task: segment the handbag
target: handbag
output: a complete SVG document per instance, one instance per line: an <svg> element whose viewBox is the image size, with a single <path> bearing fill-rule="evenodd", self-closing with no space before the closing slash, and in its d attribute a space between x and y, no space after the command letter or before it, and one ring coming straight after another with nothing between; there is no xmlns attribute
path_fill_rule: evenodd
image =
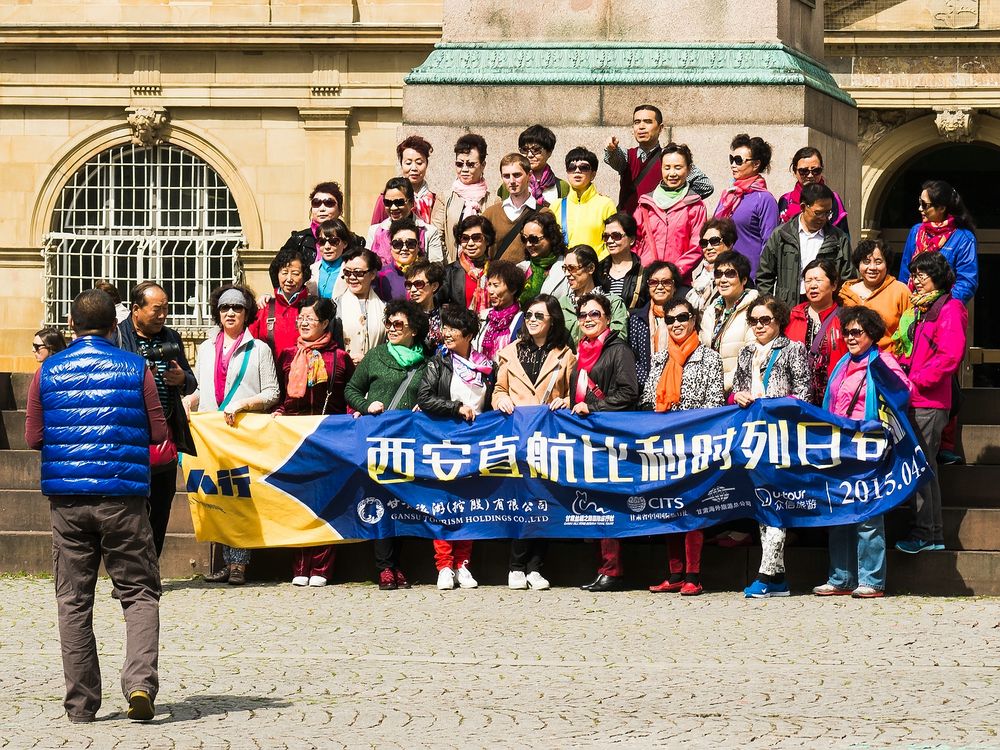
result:
<svg viewBox="0 0 1000 750"><path fill-rule="evenodd" d="M173 439L172 432L168 422L167 427L168 436L164 441L149 447L150 455L150 468L154 471L165 469L178 460L178 453L176 444Z"/></svg>

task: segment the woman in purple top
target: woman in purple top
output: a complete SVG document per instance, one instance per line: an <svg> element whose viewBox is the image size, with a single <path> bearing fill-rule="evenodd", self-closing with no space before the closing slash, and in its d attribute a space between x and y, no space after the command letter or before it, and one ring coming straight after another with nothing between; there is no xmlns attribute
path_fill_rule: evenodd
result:
<svg viewBox="0 0 1000 750"><path fill-rule="evenodd" d="M777 202L768 190L762 173L769 170L772 153L771 145L759 137L751 137L747 134L738 134L731 143L730 164L734 182L724 192L714 214L715 218L729 218L735 223L737 230L737 241L732 249L747 257L751 266L751 278L755 277L764 244L779 223Z"/></svg>

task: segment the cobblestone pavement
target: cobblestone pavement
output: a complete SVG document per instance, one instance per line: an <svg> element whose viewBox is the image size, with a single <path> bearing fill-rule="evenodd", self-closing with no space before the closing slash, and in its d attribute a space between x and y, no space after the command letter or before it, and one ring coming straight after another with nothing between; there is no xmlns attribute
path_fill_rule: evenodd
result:
<svg viewBox="0 0 1000 750"><path fill-rule="evenodd" d="M144 725L126 721L118 685L123 633L121 615L106 579L100 581L96 624L103 664L105 705L94 725L70 725L61 712L62 680L51 580L10 578L0 580L0 747L189 748L530 747L1000 748L1000 600L895 597L873 602L809 596L749 602L731 593L688 598L631 592L596 595L571 589L519 593L496 587L440 592L429 585L392 593L361 584L297 590L285 583L211 588L197 581L168 581L162 603L161 688L155 721Z"/></svg>

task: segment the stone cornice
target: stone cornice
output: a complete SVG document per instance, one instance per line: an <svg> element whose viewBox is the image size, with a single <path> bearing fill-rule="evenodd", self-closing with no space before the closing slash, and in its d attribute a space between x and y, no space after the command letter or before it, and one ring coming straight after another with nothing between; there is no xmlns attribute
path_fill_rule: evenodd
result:
<svg viewBox="0 0 1000 750"><path fill-rule="evenodd" d="M404 79L409 84L455 85L713 85L800 85L809 87L849 104L853 103L820 62L779 43L708 44L580 42L539 45L529 43L491 42L487 43L438 43L427 60Z"/></svg>
<svg viewBox="0 0 1000 750"><path fill-rule="evenodd" d="M374 24L353 23L320 25L300 24L276 25L172 25L168 27L149 25L108 25L34 24L28 25L10 24L0 25L0 45L6 48L21 47L64 47L69 44L79 48L111 49L141 46L214 48L220 45L231 45L243 48L313 48L319 42L324 42L330 48L355 45L399 48L428 46L441 39L441 24Z"/></svg>
<svg viewBox="0 0 1000 750"><path fill-rule="evenodd" d="M850 54L856 50L875 48L907 48L913 53L914 48L938 49L943 47L961 49L964 54L973 54L968 50L979 49L984 52L990 51L995 52L1000 41L1000 30L990 30L971 29L967 30L922 30L835 31L827 30L823 36L826 55Z"/></svg>
<svg viewBox="0 0 1000 750"><path fill-rule="evenodd" d="M40 246L36 248L12 247L0 247L0 267L11 268L36 268L41 269L44 264Z"/></svg>
<svg viewBox="0 0 1000 750"><path fill-rule="evenodd" d="M960 108L987 109L1000 109L1000 87L996 88L973 86L966 88L949 87L916 89L912 87L891 88L874 84L870 89L857 85L859 81L855 78L852 86L844 85L845 90L854 98L859 108L898 109L928 109L945 106Z"/></svg>

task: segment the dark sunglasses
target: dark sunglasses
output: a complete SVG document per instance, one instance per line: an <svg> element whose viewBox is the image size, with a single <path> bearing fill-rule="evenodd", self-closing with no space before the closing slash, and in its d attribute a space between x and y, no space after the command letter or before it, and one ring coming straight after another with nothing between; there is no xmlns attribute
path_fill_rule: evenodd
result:
<svg viewBox="0 0 1000 750"><path fill-rule="evenodd" d="M929 208L934 207L935 204L926 202L922 200L919 200L918 203L920 210L925 210Z"/></svg>
<svg viewBox="0 0 1000 750"><path fill-rule="evenodd" d="M37 353L39 351L42 349L46 349L50 348L47 345L43 344L36 344L32 343L32 347L33 351Z"/></svg>
<svg viewBox="0 0 1000 750"><path fill-rule="evenodd" d="M545 313L528 311L524 313L524 320L531 320L542 321L546 320L548 316Z"/></svg>
<svg viewBox="0 0 1000 750"><path fill-rule="evenodd" d="M700 248L705 249L710 246L713 247L717 247L723 243L721 236L715 236L710 238L703 238L699 240L699 244Z"/></svg>
<svg viewBox="0 0 1000 750"><path fill-rule="evenodd" d="M684 312L674 316L670 315L664 315L664 323L669 326L675 323L687 324L693 317L690 312Z"/></svg>
<svg viewBox="0 0 1000 750"><path fill-rule="evenodd" d="M383 198L382 203L385 208L403 208L407 203L407 199L387 199Z"/></svg>
<svg viewBox="0 0 1000 750"><path fill-rule="evenodd" d="M844 329L843 334L845 338L858 338L865 334L865 331L861 328L852 328L848 329Z"/></svg>
<svg viewBox="0 0 1000 750"><path fill-rule="evenodd" d="M326 246L324 245L338 246L344 244L344 242L341 238L337 237L330 238L328 237L321 237L316 240L317 246Z"/></svg>
<svg viewBox="0 0 1000 750"><path fill-rule="evenodd" d="M602 241L606 243L610 241L619 242L627 236L622 232L613 231L615 232L607 232L602 234Z"/></svg>
<svg viewBox="0 0 1000 750"><path fill-rule="evenodd" d="M567 165L567 172L572 173L576 172L585 173L591 172L594 168L587 162L576 162L571 164Z"/></svg>
<svg viewBox="0 0 1000 750"><path fill-rule="evenodd" d="M758 317L749 316L748 321L751 327L763 326L765 327L770 325L774 320L773 316L766 315Z"/></svg>
<svg viewBox="0 0 1000 750"><path fill-rule="evenodd" d="M725 278L730 279L734 279L738 278L738 273L735 269L731 268L725 269L715 269L713 275L715 279Z"/></svg>
<svg viewBox="0 0 1000 750"><path fill-rule="evenodd" d="M386 322L385 326L387 330L392 331L401 331L408 327L408 322L397 320L391 320Z"/></svg>
<svg viewBox="0 0 1000 750"><path fill-rule="evenodd" d="M311 201L311 206L314 208L318 208L322 206L329 208L333 208L337 206L337 200L330 198L325 199L313 198Z"/></svg>
<svg viewBox="0 0 1000 750"><path fill-rule="evenodd" d="M366 270L344 269L341 274L346 278L358 279L362 278L372 272L366 268Z"/></svg>
<svg viewBox="0 0 1000 750"><path fill-rule="evenodd" d="M593 310L588 311L582 311L577 313L578 320L584 320L589 319L594 320L602 318L604 315L604 311Z"/></svg>
<svg viewBox="0 0 1000 750"><path fill-rule="evenodd" d="M237 304L223 304L218 306L218 311L221 313L232 311L237 312L245 312L245 306Z"/></svg>
<svg viewBox="0 0 1000 750"><path fill-rule="evenodd" d="M527 235L521 234L520 238L523 244L528 245L533 245L540 244L544 238L543 236L539 235Z"/></svg>
<svg viewBox="0 0 1000 750"><path fill-rule="evenodd" d="M464 245L470 242L478 243L484 240L484 233L474 233L472 234L462 234L459 239L460 239L460 244Z"/></svg>
<svg viewBox="0 0 1000 750"><path fill-rule="evenodd" d="M424 280L417 279L419 280L406 280L404 283L404 287L407 289L423 290L427 285L427 282Z"/></svg>
<svg viewBox="0 0 1000 750"><path fill-rule="evenodd" d="M463 169L475 169L479 165L479 161L464 161L456 160L455 167L460 170Z"/></svg>
<svg viewBox="0 0 1000 750"><path fill-rule="evenodd" d="M809 168L798 168L794 171L801 177L817 176L821 175L823 171L823 167L813 167Z"/></svg>
<svg viewBox="0 0 1000 750"><path fill-rule="evenodd" d="M675 281L672 279L668 280L656 279L649 279L647 282L647 286L651 288L665 288L675 286Z"/></svg>
<svg viewBox="0 0 1000 750"><path fill-rule="evenodd" d="M409 250L414 251L419 248L419 241L416 239L410 238L405 240L399 239L395 239L391 241L391 247L397 251L405 248Z"/></svg>
<svg viewBox="0 0 1000 750"><path fill-rule="evenodd" d="M745 163L749 163L755 160L752 158L744 158L743 156L731 154L729 157L730 164L737 166L741 166Z"/></svg>

